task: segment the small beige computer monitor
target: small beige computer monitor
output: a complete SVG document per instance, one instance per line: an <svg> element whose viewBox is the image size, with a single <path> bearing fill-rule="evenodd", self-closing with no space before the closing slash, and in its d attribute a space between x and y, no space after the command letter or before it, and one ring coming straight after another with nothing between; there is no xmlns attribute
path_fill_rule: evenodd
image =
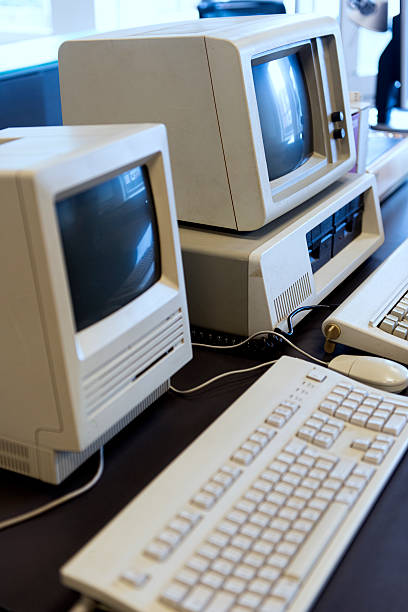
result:
<svg viewBox="0 0 408 612"><path fill-rule="evenodd" d="M167 389L170 376L191 358L191 350L182 267L166 133L163 125L12 128L0 132L0 274L2 298L0 302L0 466L57 484Z"/></svg>
<svg viewBox="0 0 408 612"><path fill-rule="evenodd" d="M60 47L59 58L63 120L65 124L114 123L137 121L160 121L167 125L175 186L177 213L180 221L241 231L258 229L320 192L354 166L355 153L341 40L337 24L333 19L308 15L272 15L263 16L208 19L114 32L66 42Z"/></svg>

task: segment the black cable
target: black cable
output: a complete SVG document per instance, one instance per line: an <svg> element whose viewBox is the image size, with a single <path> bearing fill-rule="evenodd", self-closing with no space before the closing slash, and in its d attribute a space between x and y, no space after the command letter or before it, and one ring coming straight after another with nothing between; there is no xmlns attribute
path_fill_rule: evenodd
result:
<svg viewBox="0 0 408 612"><path fill-rule="evenodd" d="M317 304L317 305L302 306L298 308L293 311L288 315L287 320L288 331L286 332L276 327L275 330L285 336L289 336L293 335L294 330L293 329L292 320L295 315L303 311L316 309L323 308L331 309L339 307L337 305Z"/></svg>

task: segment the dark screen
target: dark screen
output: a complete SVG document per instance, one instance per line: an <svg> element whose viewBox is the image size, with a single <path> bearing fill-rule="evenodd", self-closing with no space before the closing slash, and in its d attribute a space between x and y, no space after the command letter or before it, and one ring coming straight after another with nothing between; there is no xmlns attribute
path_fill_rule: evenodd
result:
<svg viewBox="0 0 408 612"><path fill-rule="evenodd" d="M121 308L153 285L161 276L161 265L157 224L153 199L147 170L144 166L133 168L105 182L57 202L56 207L77 330L83 329Z"/></svg>
<svg viewBox="0 0 408 612"><path fill-rule="evenodd" d="M312 153L312 120L310 103L303 72L300 64L298 54L294 54L261 63L254 63L252 69L268 172L270 181L285 175L303 164Z"/></svg>

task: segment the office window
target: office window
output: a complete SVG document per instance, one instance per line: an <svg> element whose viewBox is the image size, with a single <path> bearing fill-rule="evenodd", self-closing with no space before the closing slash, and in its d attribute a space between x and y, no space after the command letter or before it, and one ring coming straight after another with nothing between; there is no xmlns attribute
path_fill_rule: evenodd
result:
<svg viewBox="0 0 408 612"><path fill-rule="evenodd" d="M17 40L21 35L29 33L35 36L50 34L52 32L51 13L51 0L0 0L0 35L4 38L11 39L14 33Z"/></svg>
<svg viewBox="0 0 408 612"><path fill-rule="evenodd" d="M48 35L98 30L103 31L124 28L152 23L199 18L196 8L197 0L54 0L0 0L0 44L12 41Z"/></svg>
<svg viewBox="0 0 408 612"><path fill-rule="evenodd" d="M198 13L196 9L199 0L156 0L152 1L140 0L94 0L95 14L95 25L97 30L102 31L132 27L153 23L188 20L198 18Z"/></svg>

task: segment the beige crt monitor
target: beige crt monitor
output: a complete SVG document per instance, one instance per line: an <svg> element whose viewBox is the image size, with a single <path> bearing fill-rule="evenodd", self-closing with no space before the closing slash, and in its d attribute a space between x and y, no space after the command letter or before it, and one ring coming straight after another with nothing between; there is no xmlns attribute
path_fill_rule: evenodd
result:
<svg viewBox="0 0 408 612"><path fill-rule="evenodd" d="M258 229L311 197L345 174L354 165L355 152L340 34L335 20L308 15L272 15L265 16L207 19L109 33L63 43L59 52L59 66L64 124L113 123L137 121L159 121L165 123L168 131L174 178L178 220L242 231Z"/></svg>
<svg viewBox="0 0 408 612"><path fill-rule="evenodd" d="M167 390L170 376L192 357L179 241L165 127L161 125L109 126L11 128L0 132L0 339L0 467L54 483L60 482L89 456Z"/></svg>

